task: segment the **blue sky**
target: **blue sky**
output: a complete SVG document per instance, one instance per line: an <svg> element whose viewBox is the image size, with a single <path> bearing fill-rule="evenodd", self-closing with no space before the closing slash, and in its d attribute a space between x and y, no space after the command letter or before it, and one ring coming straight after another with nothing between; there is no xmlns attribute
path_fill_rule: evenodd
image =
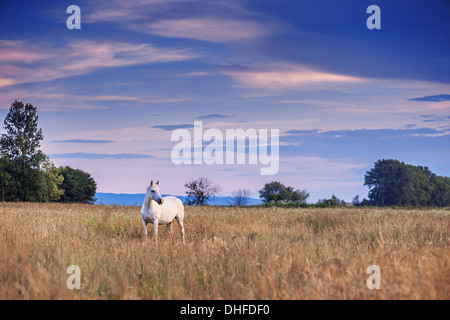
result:
<svg viewBox="0 0 450 320"><path fill-rule="evenodd" d="M68 165L90 172L98 184L98 192L142 193L151 179L160 180L162 193L184 195L183 184L192 177L206 176L220 183L226 196L239 187L249 188L255 197L264 183L276 180L311 193L310 201L335 195L349 201L356 195L367 197L367 188L363 186L364 174L380 158L394 158L412 164L428 166L435 173L450 177L450 3L446 1L371 1L357 0L335 1L294 1L280 0L238 1L145 0L129 1L16 1L1 1L0 9L0 118L4 118L11 103L16 99L32 103L38 108L40 125L44 132L43 150L58 165ZM171 160L171 132L178 127L192 130L194 121L202 120L204 129L280 129L280 170L276 176L260 176L259 165L174 165ZM74 3L81 8L81 30L68 30L66 8ZM381 8L381 30L368 30L366 8L374 3Z"/></svg>

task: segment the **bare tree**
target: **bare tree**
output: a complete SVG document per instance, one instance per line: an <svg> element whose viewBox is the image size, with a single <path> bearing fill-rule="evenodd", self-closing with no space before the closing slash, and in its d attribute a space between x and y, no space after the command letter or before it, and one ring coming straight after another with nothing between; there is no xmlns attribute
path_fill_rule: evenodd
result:
<svg viewBox="0 0 450 320"><path fill-rule="evenodd" d="M238 190L232 192L232 204L236 206L245 206L249 204L250 190L248 189L243 189L239 188Z"/></svg>
<svg viewBox="0 0 450 320"><path fill-rule="evenodd" d="M188 197L186 203L186 204L191 205L202 205L206 204L210 197L214 196L221 191L221 186L215 183L209 179L204 177L200 177L196 179L192 179L184 185L186 189L186 193Z"/></svg>

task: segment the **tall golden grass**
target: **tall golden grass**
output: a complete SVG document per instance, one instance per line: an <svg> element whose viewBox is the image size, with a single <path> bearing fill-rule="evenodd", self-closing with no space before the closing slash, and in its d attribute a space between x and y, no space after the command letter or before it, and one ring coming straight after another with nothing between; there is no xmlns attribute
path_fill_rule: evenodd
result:
<svg viewBox="0 0 450 320"><path fill-rule="evenodd" d="M1 203L0 211L0 299L450 299L450 211L433 209L420 210L359 208L311 209L213 207L186 207L186 245L181 244L178 226L174 225L174 238L170 244L166 228L160 227L159 245L155 246L152 240L144 241L139 207L101 206L73 204L53 204ZM368 290L366 268L371 265L379 265L381 270L381 290ZM68 265L79 265L81 272L81 289L69 290L65 284L69 276L66 272Z"/></svg>

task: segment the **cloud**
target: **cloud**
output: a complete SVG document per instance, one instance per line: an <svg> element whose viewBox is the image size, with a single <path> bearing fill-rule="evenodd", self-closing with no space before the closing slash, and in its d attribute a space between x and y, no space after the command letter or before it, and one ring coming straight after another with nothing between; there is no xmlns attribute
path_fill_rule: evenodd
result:
<svg viewBox="0 0 450 320"><path fill-rule="evenodd" d="M55 85L47 86L47 84L38 84L22 89L0 88L0 97L3 102L12 102L17 99L26 102L31 102L41 112L91 110L99 110L110 109L119 104L120 105L126 107L133 105L133 107L145 107L149 104L167 104L180 103L192 100L192 98L186 97L174 97L173 93L171 97L157 96L151 95L146 92L142 93L138 92L132 96L128 95L104 95L99 93L91 95L71 94L67 92L72 92L61 86ZM0 109L4 109L9 108L8 103L0 104Z"/></svg>
<svg viewBox="0 0 450 320"><path fill-rule="evenodd" d="M179 76L177 77L201 77L214 75L215 74L210 72L196 71L192 71L194 72L189 72L177 75Z"/></svg>
<svg viewBox="0 0 450 320"><path fill-rule="evenodd" d="M377 137L381 139L392 136L401 137L423 135L435 134L444 133L446 130L439 130L432 128L407 128L405 129L369 129L347 130L334 130L324 131L313 129L315 130L291 130L284 132L286 133L285 137L294 136L302 136L304 135L320 137L337 137L348 136L346 137L357 136L367 138L375 138Z"/></svg>
<svg viewBox="0 0 450 320"><path fill-rule="evenodd" d="M209 114L207 115L203 115L198 117L197 119L201 120L214 119L218 119L231 118L232 116L225 115L219 114Z"/></svg>
<svg viewBox="0 0 450 320"><path fill-rule="evenodd" d="M0 78L0 87L5 87L13 85L17 83L16 81L10 78Z"/></svg>
<svg viewBox="0 0 450 320"><path fill-rule="evenodd" d="M91 102L96 100L91 96L85 96L68 94L67 91L57 87L47 88L49 87L43 87L39 85L36 89L32 87L25 89L0 88L0 98L6 102L12 102L17 99L17 100L31 103L38 108L39 112L58 111L70 111L87 110L108 109L105 105L96 104ZM0 104L0 109L4 109L9 108L9 104Z"/></svg>
<svg viewBox="0 0 450 320"><path fill-rule="evenodd" d="M136 44L121 42L84 41L73 41L63 46L56 46L42 43L38 44L25 41L0 41L0 68L2 72L0 79L0 86L36 82L42 82L89 73L102 68L113 68L138 65L188 60L198 56L185 49L174 49L160 48L147 44ZM115 99L124 97L108 96ZM29 60L32 64L23 64ZM24 60L17 60L19 56Z"/></svg>
<svg viewBox="0 0 450 320"><path fill-rule="evenodd" d="M83 70L88 71L92 69L104 67L116 67L127 66L151 63L157 63L173 61L181 61L193 58L195 55L187 53L185 49L181 50L172 50L157 48L148 44L134 44L121 42L117 43L105 43L89 41L83 41L79 42L68 44L69 54L71 61L68 65L64 66L64 70Z"/></svg>
<svg viewBox="0 0 450 320"><path fill-rule="evenodd" d="M297 135L303 135L314 134L319 133L319 130L315 129L311 130L289 130L285 132L286 134Z"/></svg>
<svg viewBox="0 0 450 320"><path fill-rule="evenodd" d="M195 126L192 124L177 124L173 125L156 125L151 128L161 129L167 131L172 131L178 129L185 129L192 128Z"/></svg>
<svg viewBox="0 0 450 320"><path fill-rule="evenodd" d="M283 64L273 64L266 66L256 66L243 68L232 66L220 66L219 69L225 74L232 77L238 82L240 86L244 87L275 90L290 89L294 89L310 85L317 85L343 83L354 83L366 81L365 79L344 75L328 73L312 69L301 65ZM300 101L292 101L284 100L284 103L296 103Z"/></svg>
<svg viewBox="0 0 450 320"><path fill-rule="evenodd" d="M138 97L120 96L116 95L113 95L109 96L95 96L91 98L91 100L98 101L139 101L139 99Z"/></svg>
<svg viewBox="0 0 450 320"><path fill-rule="evenodd" d="M188 97L184 98L151 98L147 100L143 100L143 102L154 104L160 104L177 103L184 102L192 100L192 98L187 98Z"/></svg>
<svg viewBox="0 0 450 320"><path fill-rule="evenodd" d="M217 43L231 43L236 42L240 43L265 37L282 32L289 28L287 24L268 15L249 11L238 1L215 1L169 0L165 1L159 0L145 0L133 1L132 5L122 1L110 0L93 4L84 20L87 23L109 22L121 24L125 28L141 33L171 38L193 39Z"/></svg>
<svg viewBox="0 0 450 320"><path fill-rule="evenodd" d="M420 117L424 118L423 122L434 122L445 121L450 120L450 116L446 116L428 115L423 115Z"/></svg>
<svg viewBox="0 0 450 320"><path fill-rule="evenodd" d="M270 29L256 21L241 21L236 19L194 18L185 19L161 20L146 25L140 28L143 32L165 37L180 38L187 38L207 41L211 42L226 43L240 41L244 41L264 37L271 33Z"/></svg>
<svg viewBox="0 0 450 320"><path fill-rule="evenodd" d="M427 96L419 98L415 98L409 99L410 101L427 102L437 102L450 101L450 95L448 94L440 94L442 95L437 95Z"/></svg>
<svg viewBox="0 0 450 320"><path fill-rule="evenodd" d="M67 140L54 140L51 142L58 143L81 143L81 144L85 143L89 144L108 143L116 142L112 140L98 140L80 139L69 139Z"/></svg>
<svg viewBox="0 0 450 320"><path fill-rule="evenodd" d="M86 14L83 20L86 23L111 22L116 22L127 23L138 20L146 19L150 16L155 15L159 15L164 11L172 7L172 5L179 5L184 2L189 2L192 0L135 0L132 2L128 2L117 0L99 0L94 2L88 10L86 10Z"/></svg>
<svg viewBox="0 0 450 320"><path fill-rule="evenodd" d="M49 157L55 159L65 158L72 159L89 159L93 160L106 159L121 160L126 159L128 160L133 159L154 158L154 156L141 154L130 154L126 153L116 154L108 154L92 153L88 153L78 152L76 153L49 154Z"/></svg>
<svg viewBox="0 0 450 320"><path fill-rule="evenodd" d="M87 96L83 97L87 100L96 101L104 101L127 102L137 102L145 104L164 104L177 103L184 102L192 100L192 98L185 97L177 98L170 98L150 96L145 95L141 95L138 97L123 96L115 95L109 96Z"/></svg>
<svg viewBox="0 0 450 320"><path fill-rule="evenodd" d="M11 40L0 40L0 63L9 62L32 63L43 60L53 58L54 55L50 52L43 52L38 44L29 44L25 41ZM26 48L29 50L22 50Z"/></svg>
<svg viewBox="0 0 450 320"><path fill-rule="evenodd" d="M450 134L450 129L415 128L413 129L370 129L348 130L332 130L328 131L310 130L306 130L284 135L280 137L280 156L287 158L298 156L317 156L327 158L349 158L372 162L382 158L397 158L405 161L409 159L414 159L427 162L431 158L442 159L446 159L450 156L448 149L441 146L449 144Z"/></svg>
<svg viewBox="0 0 450 320"><path fill-rule="evenodd" d="M307 100L280 100L279 103L284 104L301 104L309 101Z"/></svg>

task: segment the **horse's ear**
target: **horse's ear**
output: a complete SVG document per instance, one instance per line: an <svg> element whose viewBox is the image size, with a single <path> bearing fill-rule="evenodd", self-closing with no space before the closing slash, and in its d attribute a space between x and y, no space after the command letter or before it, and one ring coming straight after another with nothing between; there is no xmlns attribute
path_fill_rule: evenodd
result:
<svg viewBox="0 0 450 320"><path fill-rule="evenodd" d="M156 183L156 185L159 185L159 179Z"/></svg>
<svg viewBox="0 0 450 320"><path fill-rule="evenodd" d="M153 186L153 180L151 180L151 182L150 186Z"/></svg>

